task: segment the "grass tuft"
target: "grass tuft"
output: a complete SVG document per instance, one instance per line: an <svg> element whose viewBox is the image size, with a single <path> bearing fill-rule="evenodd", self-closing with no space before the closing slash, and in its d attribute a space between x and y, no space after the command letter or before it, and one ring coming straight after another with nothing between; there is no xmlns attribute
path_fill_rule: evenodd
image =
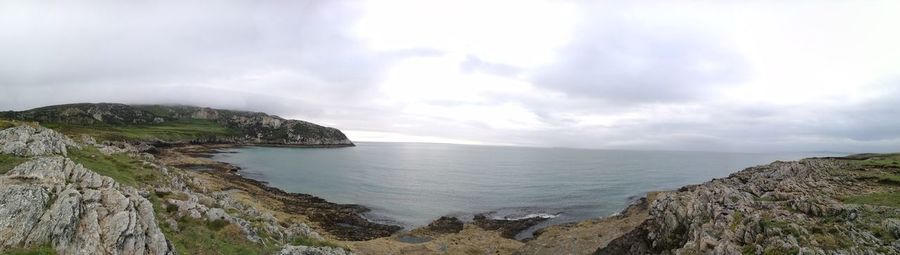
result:
<svg viewBox="0 0 900 255"><path fill-rule="evenodd" d="M54 255L57 253L49 246L42 246L38 247L26 248L22 248L7 250L2 252L2 254L7 255Z"/></svg>
<svg viewBox="0 0 900 255"><path fill-rule="evenodd" d="M215 254L219 255L240 254L273 254L280 248L276 245L267 245L262 242L253 242L247 239L239 227L224 220L207 221L203 219L194 219L187 216L177 217L177 207L163 201L163 197L158 194L154 194L148 198L153 205L156 217L160 227L167 239L172 242L178 254ZM164 219L176 219L177 227L171 225Z"/></svg>
<svg viewBox="0 0 900 255"><path fill-rule="evenodd" d="M900 208L900 192L887 191L889 192L877 193L872 193L863 195L853 196L843 199L843 202L847 203L856 204L863 204L876 205L883 206L896 207Z"/></svg>
<svg viewBox="0 0 900 255"><path fill-rule="evenodd" d="M9 154L0 154L0 174L4 174L20 164L25 162L28 158L20 157L15 155Z"/></svg>
<svg viewBox="0 0 900 255"><path fill-rule="evenodd" d="M146 168L139 160L133 158L127 154L121 154L105 155L93 146L87 146L81 149L70 150L68 154L70 159L99 174L110 177L123 185L136 186L139 184L151 184L160 179L155 169Z"/></svg>
<svg viewBox="0 0 900 255"><path fill-rule="evenodd" d="M328 241L312 239L311 238L301 237L302 238L297 238L291 241L290 244L293 245L298 245L314 247L325 247L342 248L346 249L346 247L336 243Z"/></svg>

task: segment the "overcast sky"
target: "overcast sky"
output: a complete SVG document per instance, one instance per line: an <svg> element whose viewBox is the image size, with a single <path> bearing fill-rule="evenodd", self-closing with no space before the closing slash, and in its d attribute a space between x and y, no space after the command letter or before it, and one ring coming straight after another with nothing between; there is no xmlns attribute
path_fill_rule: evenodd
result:
<svg viewBox="0 0 900 255"><path fill-rule="evenodd" d="M624 149L762 151L900 151L900 1L429 1L62 1L0 0L0 110L21 110L53 104L84 102L173 103L259 111L341 128L355 141L413 141Z"/></svg>

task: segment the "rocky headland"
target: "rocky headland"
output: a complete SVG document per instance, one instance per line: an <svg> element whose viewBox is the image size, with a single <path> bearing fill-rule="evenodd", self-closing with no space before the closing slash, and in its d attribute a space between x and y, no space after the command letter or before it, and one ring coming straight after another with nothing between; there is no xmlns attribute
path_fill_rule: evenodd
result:
<svg viewBox="0 0 900 255"><path fill-rule="evenodd" d="M900 254L900 154L867 154L836 158L817 158L752 167L725 177L671 191L649 192L616 215L540 229L532 239L516 240L512 237L543 219L504 220L478 215L469 223L453 217L441 217L427 226L403 232L398 226L370 222L360 215L368 209L362 206L331 203L315 196L285 192L241 176L237 167L211 160L209 155L229 146L256 145L312 146L347 146L352 144L339 130L263 114L183 106L132 106L113 104L76 104L2 113L0 123L0 253L115 254L572 254Z"/></svg>
<svg viewBox="0 0 900 255"><path fill-rule="evenodd" d="M215 109L203 107L163 105L132 105L105 103L92 104L87 103L50 106L17 112L13 111L0 112L0 119L31 121L65 130L78 131L88 131L105 139L153 142L164 144L199 143L268 145L281 146L353 146L352 142L338 129L317 125L306 121L285 119L264 113Z"/></svg>

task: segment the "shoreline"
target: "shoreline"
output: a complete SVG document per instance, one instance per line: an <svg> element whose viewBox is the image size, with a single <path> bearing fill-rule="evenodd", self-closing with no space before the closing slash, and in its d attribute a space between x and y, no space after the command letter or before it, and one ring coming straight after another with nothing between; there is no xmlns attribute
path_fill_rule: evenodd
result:
<svg viewBox="0 0 900 255"><path fill-rule="evenodd" d="M156 156L166 161L172 165L186 170L202 172L216 177L237 189L242 189L258 196L266 196L271 197L283 203L279 209L287 213L302 215L307 217L311 221L316 223L329 233L341 240L350 241L361 241L390 236L402 229L400 226L376 223L361 216L370 209L364 206L355 204L337 204L313 195L287 192L278 188L270 186L265 182L248 178L239 174L239 167L225 162L211 160L211 154L220 153L220 149L250 146L256 146L245 144L181 144L159 149L161 150ZM263 192L255 192L251 189L255 189Z"/></svg>
<svg viewBox="0 0 900 255"><path fill-rule="evenodd" d="M241 167L233 164L212 159L215 154L228 153L227 149L250 147L303 148L338 148L351 147L356 145L306 146L261 144L203 143L190 143L186 144L170 144L160 149L164 151L176 151L183 155L202 160L205 163L197 163L175 164L174 166L187 170L205 172L224 177L224 180L251 184L276 196L297 196L316 200L320 203L328 204L339 207L353 208L356 217L373 225L384 226L375 228L380 230L374 235L367 235L361 240L354 238L345 239L350 235L335 234L340 240L361 241L398 234L402 236L427 227L429 225L415 226L405 226L401 224L390 224L391 220L383 221L366 217L366 213L372 210L364 205L354 204L342 204L331 202L312 194L296 193L288 192L276 187L271 186L268 182L254 179L245 176L240 173ZM504 238L524 242L536 237L538 232L545 228L553 226L577 223L577 222L565 222L547 225L537 229L532 228L556 217L547 217L543 214L535 214L531 217L520 217L510 218L501 216L491 215L492 212L468 212L460 216L444 215L433 219L431 224L446 218L458 219L458 217L472 218L466 224L476 225L486 230L500 232ZM527 231L531 231L530 237L517 239L518 235ZM330 233L336 228L329 228L330 224L326 224L325 230ZM387 235L382 229L396 229ZM353 225L361 223L358 219L352 219ZM343 233L343 228L338 228L338 233ZM158 157L167 157L161 152ZM609 216L597 216L602 219ZM360 233L366 231L357 229ZM623 207L622 211L628 209Z"/></svg>

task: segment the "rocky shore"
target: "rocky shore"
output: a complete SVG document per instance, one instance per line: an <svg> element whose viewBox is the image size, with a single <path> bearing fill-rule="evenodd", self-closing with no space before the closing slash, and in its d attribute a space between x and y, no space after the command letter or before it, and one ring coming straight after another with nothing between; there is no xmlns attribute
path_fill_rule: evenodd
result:
<svg viewBox="0 0 900 255"><path fill-rule="evenodd" d="M312 195L286 192L255 180L243 177L237 172L238 168L226 163L209 160L209 154L219 152L216 150L232 147L232 145L186 145L164 149L158 154L159 158L167 164L195 171L200 171L221 181L232 189L239 189L250 193L258 199L263 198L276 201L279 206L274 208L285 213L305 216L311 221L316 223L339 240L354 241L361 241L388 236L402 229L398 226L388 225L371 222L362 217L361 214L367 212L369 209L359 205L331 203L321 198Z"/></svg>
<svg viewBox="0 0 900 255"><path fill-rule="evenodd" d="M173 143L99 139L90 133L59 133L29 122L11 122L0 133L0 251L48 251L65 254L523 254L900 254L900 154L866 154L835 158L817 158L752 167L723 178L670 191L651 192L614 216L552 226L537 231L534 238L519 241L512 238L518 233L542 221L541 217L507 221L476 214L472 222L444 216L421 228L402 232L400 227L370 222L360 215L368 210L363 206L332 203L311 195L289 193L241 176L237 167L210 159L210 154L241 143Z"/></svg>

